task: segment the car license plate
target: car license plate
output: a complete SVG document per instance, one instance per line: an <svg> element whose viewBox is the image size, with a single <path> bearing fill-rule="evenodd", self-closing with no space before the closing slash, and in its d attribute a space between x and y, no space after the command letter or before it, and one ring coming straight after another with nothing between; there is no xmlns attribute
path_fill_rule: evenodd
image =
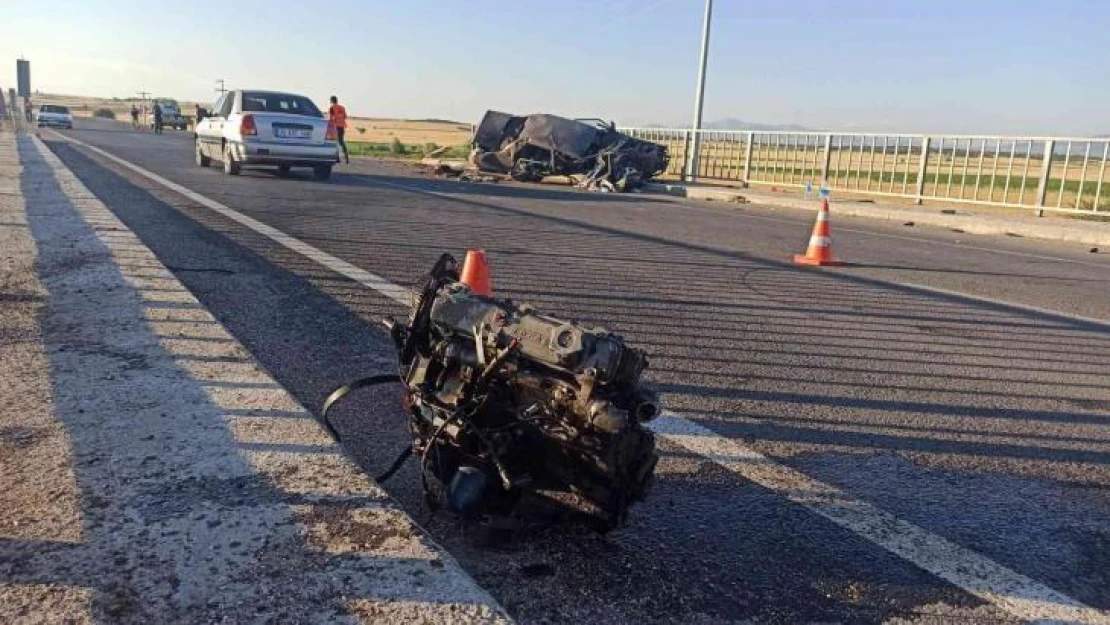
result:
<svg viewBox="0 0 1110 625"><path fill-rule="evenodd" d="M312 134L311 129L299 128L275 127L274 130L275 136L279 138L298 139L310 139Z"/></svg>

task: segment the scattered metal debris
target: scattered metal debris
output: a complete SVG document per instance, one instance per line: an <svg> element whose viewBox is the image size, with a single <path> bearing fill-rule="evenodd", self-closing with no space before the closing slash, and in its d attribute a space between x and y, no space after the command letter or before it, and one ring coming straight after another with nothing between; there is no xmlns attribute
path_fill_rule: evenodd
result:
<svg viewBox="0 0 1110 625"><path fill-rule="evenodd" d="M483 183L495 183L500 182L500 178L496 176L484 174L480 172L475 168L456 161L437 162L434 166L430 163L422 162L424 166L431 167L431 174L438 177L457 180L462 182Z"/></svg>
<svg viewBox="0 0 1110 625"><path fill-rule="evenodd" d="M538 182L548 176L580 176L578 187L605 192L622 192L634 190L644 182L665 171L669 157L665 146L633 138L616 130L614 125L600 120L574 120L548 114L518 116L491 110L486 113L476 131L472 143L472 163L482 171L506 174L517 181Z"/></svg>
<svg viewBox="0 0 1110 625"><path fill-rule="evenodd" d="M464 182L487 183L498 183L501 179L495 176L482 174L476 171L466 171L458 176L458 180Z"/></svg>

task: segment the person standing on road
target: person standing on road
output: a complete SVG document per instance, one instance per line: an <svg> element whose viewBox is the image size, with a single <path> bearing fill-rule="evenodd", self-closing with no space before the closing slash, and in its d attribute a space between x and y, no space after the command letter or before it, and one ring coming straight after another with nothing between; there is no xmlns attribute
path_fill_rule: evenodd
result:
<svg viewBox="0 0 1110 625"><path fill-rule="evenodd" d="M160 104L156 101L153 105L154 128L155 134L162 134L163 114Z"/></svg>
<svg viewBox="0 0 1110 625"><path fill-rule="evenodd" d="M348 151L345 141L345 131L347 127L347 113L345 107L339 104L337 97L333 95L330 99L331 104L328 110L329 116L329 121L335 126L339 145L341 146L346 163L350 163Z"/></svg>
<svg viewBox="0 0 1110 625"><path fill-rule="evenodd" d="M130 110L130 114L132 122L133 129L138 131L139 127L139 110L137 106L133 104Z"/></svg>
<svg viewBox="0 0 1110 625"><path fill-rule="evenodd" d="M31 123L33 122L33 105L29 97L26 97L24 104L25 116L26 122Z"/></svg>

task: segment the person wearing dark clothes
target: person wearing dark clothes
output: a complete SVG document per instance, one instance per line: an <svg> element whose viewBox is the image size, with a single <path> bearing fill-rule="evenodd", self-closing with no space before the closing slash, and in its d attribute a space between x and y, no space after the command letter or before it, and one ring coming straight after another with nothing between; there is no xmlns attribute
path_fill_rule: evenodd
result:
<svg viewBox="0 0 1110 625"><path fill-rule="evenodd" d="M335 126L338 142L343 152L346 163L350 163L348 151L345 141L345 131L347 127L347 113L345 107L339 104L337 97L333 95L330 99L331 105L328 110L330 122Z"/></svg>
<svg viewBox="0 0 1110 625"><path fill-rule="evenodd" d="M154 102L153 106L154 126L154 130L156 134L162 134L163 126L163 114L162 109L158 102Z"/></svg>

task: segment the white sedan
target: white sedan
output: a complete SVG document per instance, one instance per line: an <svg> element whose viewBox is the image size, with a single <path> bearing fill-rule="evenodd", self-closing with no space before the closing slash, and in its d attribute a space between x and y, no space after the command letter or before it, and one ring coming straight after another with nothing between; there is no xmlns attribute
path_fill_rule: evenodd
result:
<svg viewBox="0 0 1110 625"><path fill-rule="evenodd" d="M295 94L254 90L227 91L212 107L210 116L197 124L195 131L196 165L208 167L213 159L220 161L226 174L238 176L242 167L264 166L275 167L284 174L294 167L312 168L317 180L328 180L333 166L339 162L336 130L309 98Z"/></svg>
<svg viewBox="0 0 1110 625"><path fill-rule="evenodd" d="M37 123L38 127L55 127L59 128L72 129L73 125L73 119L71 111L66 106L46 104L40 107L37 116Z"/></svg>

